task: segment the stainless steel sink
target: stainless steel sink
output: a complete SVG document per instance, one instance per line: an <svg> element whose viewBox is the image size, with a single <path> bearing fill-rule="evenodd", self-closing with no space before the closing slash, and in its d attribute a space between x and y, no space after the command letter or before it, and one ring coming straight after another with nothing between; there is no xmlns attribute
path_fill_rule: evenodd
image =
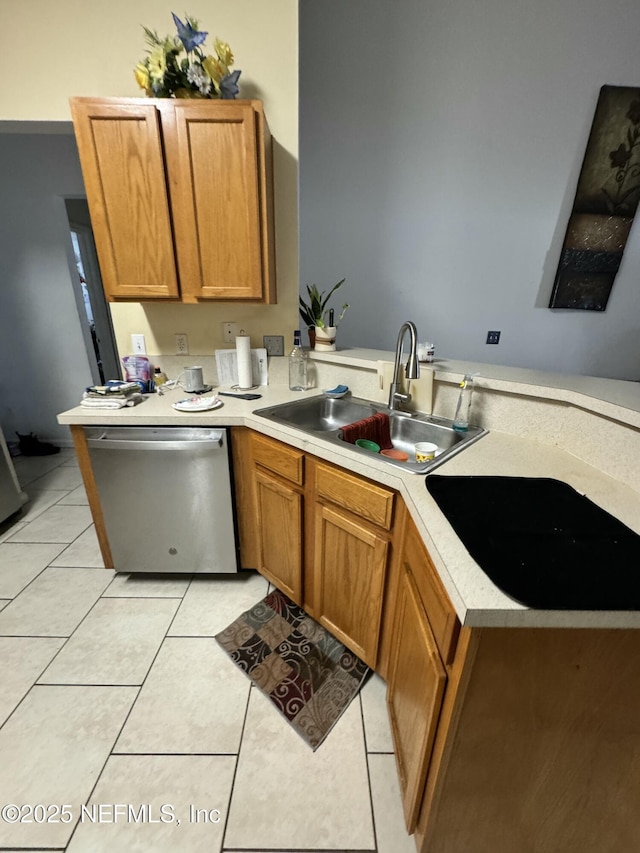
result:
<svg viewBox="0 0 640 853"><path fill-rule="evenodd" d="M409 461L402 462L375 453L377 459L410 473L421 474L431 471L446 460L486 434L486 429L470 426L466 432L454 431L452 420L395 410L390 411L386 406L356 397L332 398L323 395L319 395L257 410L256 414L275 422L293 427L307 433L315 434L328 441L348 447L358 454L372 456L371 452L344 441L342 435L342 427L372 415L377 412L384 412L389 415L391 440L394 448L408 453ZM415 443L424 441L432 442L438 446L434 460L419 463L415 461Z"/></svg>

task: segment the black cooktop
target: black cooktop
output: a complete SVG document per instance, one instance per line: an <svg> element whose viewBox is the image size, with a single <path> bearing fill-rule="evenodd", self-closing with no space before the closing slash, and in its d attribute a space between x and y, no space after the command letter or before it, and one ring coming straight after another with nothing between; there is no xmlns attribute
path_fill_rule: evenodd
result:
<svg viewBox="0 0 640 853"><path fill-rule="evenodd" d="M614 517L568 485L555 479L488 476L458 476L428 475L426 479L426 487L473 558L496 585L510 597L529 607L543 609L600 610L640 610L640 536Z"/></svg>

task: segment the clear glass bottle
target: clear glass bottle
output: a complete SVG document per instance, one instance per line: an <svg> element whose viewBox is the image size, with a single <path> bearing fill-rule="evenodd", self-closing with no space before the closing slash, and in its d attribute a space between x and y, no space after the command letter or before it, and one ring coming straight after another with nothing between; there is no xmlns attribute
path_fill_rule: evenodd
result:
<svg viewBox="0 0 640 853"><path fill-rule="evenodd" d="M301 342L301 332L297 329L294 333L294 345L289 357L289 389L296 391L307 390L308 386L308 354L303 348Z"/></svg>
<svg viewBox="0 0 640 853"><path fill-rule="evenodd" d="M473 387L474 374L466 374L463 380L460 384L461 389L454 417L453 428L458 431L464 431L468 430L469 424L469 416Z"/></svg>

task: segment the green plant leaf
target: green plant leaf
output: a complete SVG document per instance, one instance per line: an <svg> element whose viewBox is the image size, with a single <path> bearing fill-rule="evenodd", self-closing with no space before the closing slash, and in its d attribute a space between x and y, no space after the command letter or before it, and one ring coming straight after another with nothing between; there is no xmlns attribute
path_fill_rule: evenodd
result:
<svg viewBox="0 0 640 853"><path fill-rule="evenodd" d="M303 297L299 297L299 313L307 328L315 325L315 320L310 311L309 308L302 298Z"/></svg>
<svg viewBox="0 0 640 853"><path fill-rule="evenodd" d="M332 294L344 283L346 279L344 278L333 286L333 287L329 292L327 296L323 301L321 306L323 310L327 304Z"/></svg>

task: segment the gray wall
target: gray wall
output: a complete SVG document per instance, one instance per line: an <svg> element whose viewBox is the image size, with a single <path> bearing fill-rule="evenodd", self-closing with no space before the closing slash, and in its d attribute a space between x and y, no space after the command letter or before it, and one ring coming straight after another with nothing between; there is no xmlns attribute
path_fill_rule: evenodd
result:
<svg viewBox="0 0 640 853"><path fill-rule="evenodd" d="M91 383L91 375L73 293L65 246L66 234L63 196L85 194L74 136L0 133L0 161L2 168L0 187L0 420L7 441L16 440L15 432L35 432L40 438L69 439L69 428L57 425L56 413L78 404L83 388Z"/></svg>
<svg viewBox="0 0 640 853"><path fill-rule="evenodd" d="M406 318L416 321L420 340L436 341L436 355L557 371L640 379L640 224L636 221L605 313L547 309L547 305L599 91L603 84L640 86L640 5L634 0L538 0L534 3L517 0L446 0L306 0L300 3L300 166L301 288L314 281L322 289L347 276L342 293L352 306L340 327L339 344L393 349L398 328ZM498 347L484 344L489 329L503 332Z"/></svg>

